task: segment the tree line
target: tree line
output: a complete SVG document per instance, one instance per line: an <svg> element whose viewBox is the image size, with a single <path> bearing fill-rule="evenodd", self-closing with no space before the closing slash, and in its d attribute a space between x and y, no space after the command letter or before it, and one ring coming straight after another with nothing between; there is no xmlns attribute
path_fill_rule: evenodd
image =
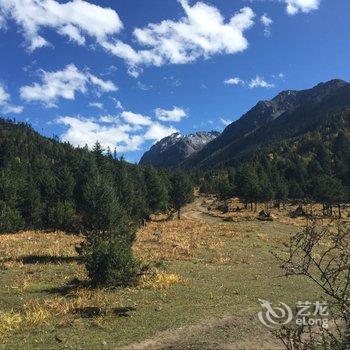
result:
<svg viewBox="0 0 350 350"><path fill-rule="evenodd" d="M78 252L83 255L87 269L93 283L100 284L130 284L136 275L136 267L131 249L137 228L154 213L163 212L180 211L181 207L192 200L193 192L193 185L189 176L180 170L172 172L160 171L150 166L138 166L127 162L109 149L104 150L97 141L91 152L87 147L75 148L68 143L59 142L57 138L46 138L38 134L27 124L4 119L0 119L0 232L13 232L21 230L63 230L70 233L82 233L86 238L83 244L78 248Z"/></svg>
<svg viewBox="0 0 350 350"><path fill-rule="evenodd" d="M312 132L288 142L284 141L272 148L261 149L255 156L236 167L231 167L215 171L207 171L204 175L198 174L201 179L199 183L202 193L213 193L217 195L223 200L236 196L240 198L247 206L256 207L256 203L268 203L272 201L279 207L289 200L297 202L319 202L323 204L323 211L325 215L333 215L334 206L338 207L337 212L341 216L340 205L350 202L350 134L347 129L336 123L328 125L325 129Z"/></svg>

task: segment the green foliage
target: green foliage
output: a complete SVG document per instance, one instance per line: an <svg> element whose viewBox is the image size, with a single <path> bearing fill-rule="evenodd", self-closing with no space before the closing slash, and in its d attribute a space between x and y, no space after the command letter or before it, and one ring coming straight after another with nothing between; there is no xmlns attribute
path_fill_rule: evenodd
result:
<svg viewBox="0 0 350 350"><path fill-rule="evenodd" d="M167 184L168 184L165 178L165 175L158 172L152 166L147 166L145 169L145 179L147 195L147 199L148 205L150 212L159 212L164 211L168 209L169 201L169 196Z"/></svg>
<svg viewBox="0 0 350 350"><path fill-rule="evenodd" d="M170 196L173 207L178 211L178 218L180 218L180 211L181 207L193 200L193 184L189 176L183 171L177 170L172 174L171 179L171 187Z"/></svg>
<svg viewBox="0 0 350 350"><path fill-rule="evenodd" d="M152 213L169 210L169 199L170 184L168 174L149 167L145 168L125 162L123 158L117 159L116 154L112 155L112 151L105 152L97 141L91 152L86 148L74 148L70 145L40 136L29 125L0 118L0 200L6 204L2 210L7 230L30 229L60 229L78 231L89 229L96 223L103 231L109 224L113 227L113 212L117 202L120 207L124 209L126 216L136 223L140 223ZM13 218L9 217L18 217L18 225Z"/></svg>
<svg viewBox="0 0 350 350"><path fill-rule="evenodd" d="M15 232L20 230L25 227L24 226L25 223L18 209L15 209L8 206L5 202L1 201L0 202L0 233Z"/></svg>
<svg viewBox="0 0 350 350"><path fill-rule="evenodd" d="M236 186L238 196L246 203L256 203L258 199L259 193L260 191L259 180L256 167L253 165L248 164L242 166L237 172L235 179L235 188Z"/></svg>
<svg viewBox="0 0 350 350"><path fill-rule="evenodd" d="M230 168L205 172L200 185L201 192L217 194L220 198L225 199L224 188L229 184L234 183L234 194L240 197L245 203L268 202L275 200L278 207L288 200L307 201L319 201L329 206L349 202L350 184L350 151L349 114L345 114L344 119L340 119L336 116L329 119L327 124L320 129L291 140L284 140L273 147L265 148L255 154L252 158L243 160L239 166L234 169ZM229 169L229 176L226 175Z"/></svg>
<svg viewBox="0 0 350 350"><path fill-rule="evenodd" d="M98 175L88 179L83 191L85 200L84 205L85 225L83 233L86 239L79 252L84 258L86 269L93 285L122 286L131 284L136 279L136 266L132 252L132 246L135 236L135 226L128 219L125 211L121 206L118 201L115 189L106 179Z"/></svg>
<svg viewBox="0 0 350 350"><path fill-rule="evenodd" d="M83 246L83 250L86 269L93 285L116 286L125 286L130 285L135 282L137 275L137 265L133 257L131 242L120 232L116 231L112 231L108 233L104 232L102 235L95 231L91 231L87 236L87 240Z"/></svg>
<svg viewBox="0 0 350 350"><path fill-rule="evenodd" d="M72 231L74 227L75 209L73 204L69 202L63 202L59 201L52 206L48 210L48 225L50 228L58 230L58 229L63 230L68 232Z"/></svg>

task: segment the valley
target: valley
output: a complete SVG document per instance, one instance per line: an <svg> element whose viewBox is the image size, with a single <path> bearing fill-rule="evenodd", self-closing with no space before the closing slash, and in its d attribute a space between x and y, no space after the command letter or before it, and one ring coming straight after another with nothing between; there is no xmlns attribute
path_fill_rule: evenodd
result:
<svg viewBox="0 0 350 350"><path fill-rule="evenodd" d="M86 279L85 271L74 251L74 246L82 238L60 232L26 232L0 236L1 273L0 282L0 299L2 303L0 334L3 349L13 349L20 343L27 348L73 348L78 349L122 347L132 349L146 349L216 347L241 349L260 348L264 349L281 348L281 343L258 322L259 298L276 302L281 301L292 304L299 300L318 300L320 292L303 277L284 277L272 252L278 254L284 251L291 235L307 224L306 219L300 219L296 226L287 216L288 211L281 212L279 218L271 222L260 222L248 209L234 215L237 222L227 222L216 216L215 211L209 215L207 208L202 204L213 202L216 198L197 195L194 202L183 209L182 220L152 221L138 231L133 249L136 257L145 262L153 264L152 273L145 276L138 286L119 289L91 289L83 284ZM133 308L124 318L112 312L116 308ZM332 220L325 220L322 225L336 225Z"/></svg>

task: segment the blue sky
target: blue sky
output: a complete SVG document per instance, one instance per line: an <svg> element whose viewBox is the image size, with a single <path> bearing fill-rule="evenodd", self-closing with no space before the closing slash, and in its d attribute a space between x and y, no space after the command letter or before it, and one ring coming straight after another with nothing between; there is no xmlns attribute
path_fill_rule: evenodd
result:
<svg viewBox="0 0 350 350"><path fill-rule="evenodd" d="M350 47L349 43L350 23L350 0L142 0L59 1L55 0L0 0L0 115L31 123L36 130L48 136L57 135L75 145L92 145L98 138L105 147L115 148L130 161L138 161L143 152L159 139L177 130L183 133L205 130L222 130L229 121L234 121L261 99L270 99L282 90L308 88L320 82L335 78L350 80Z"/></svg>

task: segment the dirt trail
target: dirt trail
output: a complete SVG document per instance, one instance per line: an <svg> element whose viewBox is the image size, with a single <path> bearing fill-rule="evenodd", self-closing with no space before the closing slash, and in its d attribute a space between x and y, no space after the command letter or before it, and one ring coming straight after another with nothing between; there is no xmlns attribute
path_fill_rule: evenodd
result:
<svg viewBox="0 0 350 350"><path fill-rule="evenodd" d="M193 203L191 203L186 206L182 209L182 217L186 219L204 220L206 221L219 223L224 221L220 218L211 216L207 213L207 209L202 205L203 198L199 197L196 197Z"/></svg>
<svg viewBox="0 0 350 350"><path fill-rule="evenodd" d="M229 316L220 318L207 320L201 323L182 327L157 333L154 337L140 342L131 344L122 348L127 350L164 349L224 349L251 350L255 349L268 350L282 349L281 345L263 326L259 324L255 317L240 317L240 318ZM247 338L247 334L252 334L252 328L255 336Z"/></svg>
<svg viewBox="0 0 350 350"><path fill-rule="evenodd" d="M199 323L159 332L150 338L139 342L133 343L123 347L123 349L133 350L156 349L245 349L249 350L258 349L267 350L282 349L280 342L263 326L259 322L255 314L254 315L240 317L230 316L226 316L204 320ZM218 217L213 217L208 214L207 209L203 203L204 197L196 196L194 202L183 208L182 213L182 218L186 219L203 220L212 224L223 223L223 219Z"/></svg>

